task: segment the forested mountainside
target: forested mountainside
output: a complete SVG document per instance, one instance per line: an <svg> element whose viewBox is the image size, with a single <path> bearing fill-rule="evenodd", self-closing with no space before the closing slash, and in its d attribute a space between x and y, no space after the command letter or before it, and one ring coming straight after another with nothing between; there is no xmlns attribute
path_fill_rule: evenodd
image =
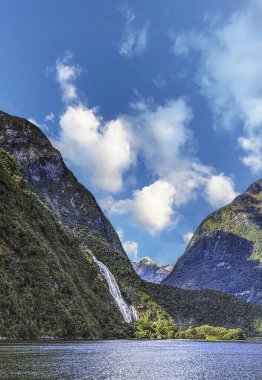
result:
<svg viewBox="0 0 262 380"><path fill-rule="evenodd" d="M136 274L123 248L116 232L101 210L92 194L81 185L65 165L59 152L53 148L46 136L35 126L26 120L0 112L0 184L0 336L30 338L45 336L95 338L118 337L174 337L177 330L172 317L181 328L189 327L189 320L193 321L191 325L216 321L217 311L209 306L215 294L209 293L198 298L201 306L197 309L190 292L186 291L179 293L164 286L147 284ZM124 323L123 317L108 287L108 283L96 261L101 262L113 276L127 305L134 307L139 320L131 324ZM260 308L249 311L249 305L243 302L241 308L249 314L246 322L233 296L226 302L227 308L231 304L232 326L245 327L246 331L253 333L253 322L259 325ZM223 306L224 295L216 291L216 303ZM195 320L185 314L185 309L192 310L191 316L196 313ZM177 313L183 317L177 319Z"/></svg>
<svg viewBox="0 0 262 380"><path fill-rule="evenodd" d="M200 225L190 242L184 254L177 262L172 272L167 278L163 280L163 284L172 285L186 289L196 289L209 288L218 290L232 294L244 300L260 304L262 304L262 180L258 180L249 187L247 191L235 198L231 203L208 216Z"/></svg>
<svg viewBox="0 0 262 380"><path fill-rule="evenodd" d="M85 187L80 184L72 173L66 166L59 151L54 148L48 139L39 128L25 119L12 116L0 111L0 146L11 153L22 176L27 182L30 189L40 197L52 210L59 219L71 227L83 226L96 231L102 236L116 249L123 251L118 235L98 205L94 197Z"/></svg>
<svg viewBox="0 0 262 380"><path fill-rule="evenodd" d="M0 336L32 338L38 336L78 337L93 338L130 336L129 326L125 324L113 298L109 295L108 286L93 260L90 251L104 263L118 268L114 273L125 299L136 308L139 317L156 321L173 322L167 313L154 302L146 290L143 282L135 273L127 257L116 250L102 237L84 229L72 229L60 222L48 207L30 190L18 171L12 157L1 148L0 153L0 314Z"/></svg>
<svg viewBox="0 0 262 380"><path fill-rule="evenodd" d="M152 297L162 306L163 306L174 319L177 325L183 330L190 327L195 327L204 325L221 326L228 328L241 328L248 335L262 335L262 305L257 305L252 303L248 303L233 296L222 292L208 289L192 290L186 290L172 286L151 284L149 282L146 286Z"/></svg>

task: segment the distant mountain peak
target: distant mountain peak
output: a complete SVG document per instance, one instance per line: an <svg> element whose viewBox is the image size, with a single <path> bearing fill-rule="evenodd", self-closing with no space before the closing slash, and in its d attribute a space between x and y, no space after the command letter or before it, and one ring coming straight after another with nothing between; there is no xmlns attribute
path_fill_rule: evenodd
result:
<svg viewBox="0 0 262 380"><path fill-rule="evenodd" d="M162 266L159 267L154 260L153 260L148 256L146 256L141 258L142 259L138 262L132 262L133 267L138 274L141 278L148 282L157 283L159 283L165 279L171 272L174 266L174 265L170 264Z"/></svg>
<svg viewBox="0 0 262 380"><path fill-rule="evenodd" d="M139 262L140 263L142 263L146 265L156 265L156 262L152 260L149 256L144 256L144 258L143 256Z"/></svg>

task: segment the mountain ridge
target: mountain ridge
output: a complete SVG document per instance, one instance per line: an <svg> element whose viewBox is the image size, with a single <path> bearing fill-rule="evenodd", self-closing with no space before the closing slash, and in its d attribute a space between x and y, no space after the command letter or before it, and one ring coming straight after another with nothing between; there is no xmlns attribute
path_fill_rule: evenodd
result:
<svg viewBox="0 0 262 380"><path fill-rule="evenodd" d="M118 307L109 293L108 285L93 259L92 254L109 268L113 268L113 274L127 304L136 308L139 317L146 321L152 321L166 327L174 325L173 320L164 309L155 302L147 291L142 280L136 275L126 255L119 254L105 239L87 228L73 229L58 220L50 208L34 193L30 189L19 173L13 158L9 153L0 148L0 315L0 337L21 338L34 338L43 336L64 337L77 337L93 339L115 337L132 337L136 328L125 324Z"/></svg>
<svg viewBox="0 0 262 380"><path fill-rule="evenodd" d="M229 204L210 214L199 226L189 243L185 252L178 260L173 270L168 277L163 280L162 284L172 285L186 289L196 289L209 288L229 293L249 302L262 303L262 180L260 179L249 186L247 190L242 194L238 196Z"/></svg>
<svg viewBox="0 0 262 380"><path fill-rule="evenodd" d="M65 167L60 154L37 127L23 119L0 113L0 146L6 148L9 152L0 148L0 208L1 214L0 227L0 336L31 338L45 336L95 338L147 336L149 331L154 331L149 337L174 337L176 326L173 320L174 308L181 308L191 309L192 297L185 291L183 297L169 288L154 284L153 290L137 275L121 245L117 234L102 212L91 193L80 185L71 172ZM111 271L128 305L134 306L140 318L133 326L125 325L114 301L110 295L105 280L94 264L89 251ZM229 301L235 315L235 327L242 318L238 300ZM204 297L199 298L204 306L199 312L198 321L209 322ZM77 190L80 186L85 195L80 192L79 201L72 205L70 201L75 185ZM247 331L252 331L253 317L260 309L256 313L250 314L244 325ZM94 214L85 208L81 215L81 204L90 200ZM218 294L216 300L219 305L223 304L224 294ZM63 173L69 182L69 189L63 185ZM72 208L72 218L70 214L70 204ZM248 305L244 304L248 313Z"/></svg>
<svg viewBox="0 0 262 380"><path fill-rule="evenodd" d="M42 131L32 123L25 119L10 115L0 110L0 146L12 154L23 177L27 182L31 190L37 194L53 211L60 220L73 227L81 226L85 226L98 232L115 248L124 253L119 237L97 203L93 195L82 185L81 185L73 174L66 166L59 151L55 149Z"/></svg>
<svg viewBox="0 0 262 380"><path fill-rule="evenodd" d="M174 265L170 264L159 266L150 257L146 256L144 258L143 256L139 262L132 261L132 265L135 270L140 277L141 278L146 281L158 284L165 279L172 270L174 266Z"/></svg>

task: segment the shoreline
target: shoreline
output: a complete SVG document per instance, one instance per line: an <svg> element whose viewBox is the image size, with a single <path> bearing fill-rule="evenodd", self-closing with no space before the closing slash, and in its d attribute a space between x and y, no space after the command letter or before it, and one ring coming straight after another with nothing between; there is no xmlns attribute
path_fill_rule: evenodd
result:
<svg viewBox="0 0 262 380"><path fill-rule="evenodd" d="M80 343L95 343L99 342L122 341L131 341L135 342L144 341L156 342L165 341L175 341L173 342L180 341L186 342L221 343L262 343L262 337L247 338L246 340L218 340L196 339L146 339L124 338L125 339L113 338L106 339L100 338L95 339L73 338L61 338L55 337L45 338L25 339L14 338L14 339L0 337L0 345L11 344L54 344L75 343L73 344Z"/></svg>

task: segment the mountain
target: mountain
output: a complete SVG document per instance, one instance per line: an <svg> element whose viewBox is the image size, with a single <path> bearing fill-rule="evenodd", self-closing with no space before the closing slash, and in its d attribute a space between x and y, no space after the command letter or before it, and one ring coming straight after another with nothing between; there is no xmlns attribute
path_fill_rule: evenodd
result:
<svg viewBox="0 0 262 380"><path fill-rule="evenodd" d="M46 136L35 126L28 121L0 112L0 194L0 337L31 338L47 336L80 338L167 337L175 337L176 329L173 318L183 326L198 325L202 320L204 324L216 319L217 312L214 306L209 310L214 296L216 306L229 308L233 326L243 325L247 332L253 333L255 323L259 333L260 325L256 315L261 315L260 309L252 309L243 301L241 308L233 296L223 304L225 295L218 292L215 297L212 292L195 297L201 305L197 306L194 298L189 291L177 292L169 287L144 282L135 272L124 250L114 229L97 204L92 194L80 184L66 167L59 152L53 148ZM123 310L139 318L137 322L129 324L130 318L123 318ZM242 309L247 313L247 317L243 322Z"/></svg>
<svg viewBox="0 0 262 380"><path fill-rule="evenodd" d="M231 203L208 216L201 224L190 241L186 251L177 262L172 272L163 280L163 284L176 286L185 289L198 289L207 288L219 290L236 296L247 301L262 304L262 180L258 180L249 187L243 194L236 197Z"/></svg>
<svg viewBox="0 0 262 380"><path fill-rule="evenodd" d="M135 327L125 324L115 297L119 297L119 291L128 308L134 307L140 320L148 320L163 326L173 325L173 321L166 311L153 300L146 289L144 283L134 271L114 229L102 212L91 193L83 187L66 167L60 155L38 128L26 120L10 116L0 112L0 144L4 149L0 148L0 323L0 336L30 338L38 336L77 337L93 338L133 336ZM108 286L109 279L114 288ZM119 288L116 293L116 283Z"/></svg>
<svg viewBox="0 0 262 380"><path fill-rule="evenodd" d="M86 227L97 232L109 242L114 249L124 252L118 236L111 224L98 205L94 197L84 186L80 184L72 173L66 166L59 152L55 149L47 138L38 127L24 119L12 116L0 111L0 146L12 154L18 168L31 190L38 195L40 199L46 203L60 220L71 227Z"/></svg>
<svg viewBox="0 0 262 380"><path fill-rule="evenodd" d="M106 325L109 333L113 326L121 330L121 319L114 304L113 300L108 297L108 290L99 273L86 253L87 247L81 244L77 236L64 225L60 223L50 210L29 189L27 185L20 176L13 159L8 153L0 149L0 280L0 336L18 337L53 336L82 336L89 338L107 335ZM108 316L108 309L112 311Z"/></svg>
<svg viewBox="0 0 262 380"><path fill-rule="evenodd" d="M150 282L158 284L167 277L167 276L172 270L174 266L172 264L166 265L160 267L149 257L147 256L142 258L139 262L132 262L132 265L135 270L140 277L144 280Z"/></svg>
<svg viewBox="0 0 262 380"><path fill-rule="evenodd" d="M241 328L249 336L262 336L262 305L246 302L228 294L209 289L191 290L187 290L171 286L148 283L146 285L147 289L153 298L174 318L175 322L179 327L182 330L192 327L196 327L205 325L220 326L227 328Z"/></svg>

